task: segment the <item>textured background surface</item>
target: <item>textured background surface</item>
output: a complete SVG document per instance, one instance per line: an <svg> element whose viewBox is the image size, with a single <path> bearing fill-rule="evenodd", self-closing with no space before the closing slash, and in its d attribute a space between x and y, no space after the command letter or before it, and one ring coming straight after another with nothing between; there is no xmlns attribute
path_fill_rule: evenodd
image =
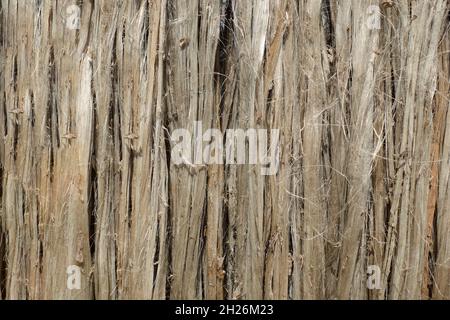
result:
<svg viewBox="0 0 450 320"><path fill-rule="evenodd" d="M449 2L445 0L123 0L0 0L0 297L8 299L177 299L349 299L450 299L450 221ZM197 119L204 127L281 129L280 169L276 176L260 176L258 166L176 166L171 162L169 133L178 128L191 128ZM82 269L81 290L68 290L66 268L74 264ZM367 289L367 267L374 265L381 269L380 290ZM82 10L79 30L68 29L67 8L75 4ZM372 17L369 5L381 6L380 29L367 27Z"/></svg>

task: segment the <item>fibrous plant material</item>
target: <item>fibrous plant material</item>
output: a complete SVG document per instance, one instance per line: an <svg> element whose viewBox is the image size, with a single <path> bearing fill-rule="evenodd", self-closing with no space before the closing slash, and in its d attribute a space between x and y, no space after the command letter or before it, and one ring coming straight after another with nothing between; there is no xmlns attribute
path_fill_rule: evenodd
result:
<svg viewBox="0 0 450 320"><path fill-rule="evenodd" d="M450 299L450 2L446 0L191 0L0 0L0 273L0 299ZM244 153L267 143L276 158L276 173L263 175L273 163L234 163L243 153L227 153L231 137L227 132L240 129L248 133L278 130L280 136L266 135L262 141L246 136ZM221 159L222 153L205 151L198 138L199 125L223 135L224 155L230 162L199 163L198 158ZM181 129L193 134L189 149L180 154L186 163L175 162L173 132Z"/></svg>

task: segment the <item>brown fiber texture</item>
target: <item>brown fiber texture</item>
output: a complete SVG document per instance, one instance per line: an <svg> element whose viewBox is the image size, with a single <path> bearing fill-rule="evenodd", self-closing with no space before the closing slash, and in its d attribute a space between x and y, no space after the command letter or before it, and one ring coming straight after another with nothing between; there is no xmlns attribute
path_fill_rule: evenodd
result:
<svg viewBox="0 0 450 320"><path fill-rule="evenodd" d="M450 48L449 0L4 0L0 3L0 299L450 299L450 117L449 104ZM193 132L195 121L201 121L204 128L229 129L280 129L278 174L261 176L261 165L175 164L171 156L171 132L183 128ZM74 290L67 287L67 266L77 266L81 272L81 287ZM68 28L67 10L72 4L81 9L79 29ZM381 280L376 290L367 285L372 265L379 268ZM380 10L380 27L371 27L373 5Z"/></svg>

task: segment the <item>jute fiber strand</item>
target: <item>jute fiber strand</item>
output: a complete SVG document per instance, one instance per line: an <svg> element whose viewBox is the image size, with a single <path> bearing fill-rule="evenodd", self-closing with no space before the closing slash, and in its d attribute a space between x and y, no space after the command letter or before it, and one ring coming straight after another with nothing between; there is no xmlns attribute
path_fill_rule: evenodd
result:
<svg viewBox="0 0 450 320"><path fill-rule="evenodd" d="M449 109L450 67L450 0L5 0L0 2L0 299L450 299L450 113ZM279 130L277 173L262 175L263 164L179 163L174 162L172 133L183 129L195 135L200 121L204 129L218 129L226 142L226 130Z"/></svg>

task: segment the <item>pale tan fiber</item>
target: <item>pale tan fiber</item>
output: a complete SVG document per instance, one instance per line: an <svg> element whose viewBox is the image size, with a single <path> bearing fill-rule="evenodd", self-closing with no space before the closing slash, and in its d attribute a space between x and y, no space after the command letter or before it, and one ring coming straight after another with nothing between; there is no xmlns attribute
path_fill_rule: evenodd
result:
<svg viewBox="0 0 450 320"><path fill-rule="evenodd" d="M449 81L450 75L449 0L0 0L0 299L450 299L450 120ZM182 154L193 161L179 165L172 156L172 135L175 129L186 129L194 138L211 127L221 132L224 144L231 142L227 129L268 130L267 143L279 157L275 175L263 175L265 164L209 164L195 161L196 143ZM263 143L247 139L245 149L231 156L234 160ZM72 270L80 270L80 288L71 287ZM379 287L373 289L373 270L380 270ZM279 141L269 132L279 130ZM73 15L79 8L79 26Z"/></svg>

